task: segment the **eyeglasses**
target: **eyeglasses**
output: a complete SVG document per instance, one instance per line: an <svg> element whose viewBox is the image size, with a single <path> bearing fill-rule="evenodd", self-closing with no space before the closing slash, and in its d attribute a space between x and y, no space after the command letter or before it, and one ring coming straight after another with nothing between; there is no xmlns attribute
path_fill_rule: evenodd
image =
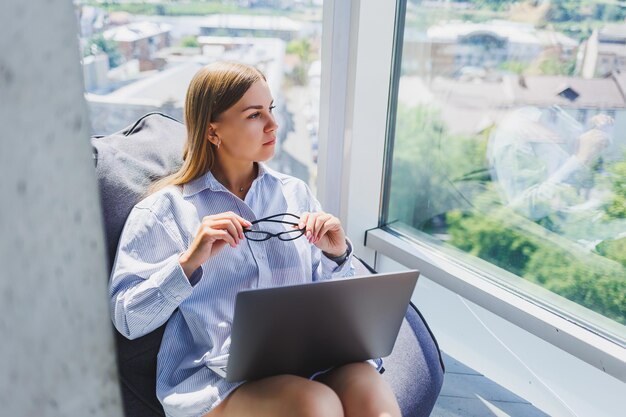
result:
<svg viewBox="0 0 626 417"><path fill-rule="evenodd" d="M244 229L244 233L247 239L254 241L264 241L269 239L275 237L283 241L289 241L294 240L302 236L307 228L299 229L288 230L277 233L272 233L268 231L248 229ZM293 217L299 221L300 217L290 213L281 213L256 220L251 222L253 226L264 222L273 223L277 223L295 226L300 224L283 220L277 220L277 218L288 216Z"/></svg>

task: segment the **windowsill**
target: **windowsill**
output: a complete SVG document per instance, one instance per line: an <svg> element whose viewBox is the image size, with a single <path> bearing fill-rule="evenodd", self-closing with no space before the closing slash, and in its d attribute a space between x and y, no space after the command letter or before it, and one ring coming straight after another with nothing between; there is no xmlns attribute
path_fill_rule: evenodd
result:
<svg viewBox="0 0 626 417"><path fill-rule="evenodd" d="M551 344L613 377L626 383L626 348L600 335L582 327L575 322L564 318L531 301L524 299L499 285L486 279L479 274L461 267L447 260L425 247L416 245L409 241L384 230L376 229L367 233L366 246L410 268L419 269L424 276L442 286Z"/></svg>

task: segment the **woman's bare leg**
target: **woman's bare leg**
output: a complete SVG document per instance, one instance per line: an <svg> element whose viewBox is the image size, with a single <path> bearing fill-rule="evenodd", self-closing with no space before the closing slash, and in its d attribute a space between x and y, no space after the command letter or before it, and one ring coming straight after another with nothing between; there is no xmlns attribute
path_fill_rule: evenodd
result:
<svg viewBox="0 0 626 417"><path fill-rule="evenodd" d="M401 417L401 412L395 396L391 388L374 367L366 363L355 363L343 366L319 377L319 381L329 386L338 396L343 406L345 417Z"/></svg>
<svg viewBox="0 0 626 417"><path fill-rule="evenodd" d="M265 417L344 417L343 409L339 398L332 389L322 383L291 375L281 375L245 383L233 392L221 403L204 417L244 417L248 416Z"/></svg>

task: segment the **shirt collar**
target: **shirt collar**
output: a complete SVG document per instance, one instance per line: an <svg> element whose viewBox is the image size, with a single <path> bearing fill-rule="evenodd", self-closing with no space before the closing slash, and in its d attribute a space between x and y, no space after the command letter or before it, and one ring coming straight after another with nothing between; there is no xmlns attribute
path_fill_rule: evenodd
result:
<svg viewBox="0 0 626 417"><path fill-rule="evenodd" d="M183 184L183 196L188 197L208 189L212 191L228 191L214 176L210 170L208 172L195 179ZM260 181L265 176L276 178L276 176L274 172L262 162L257 162L258 168L258 174L254 181Z"/></svg>

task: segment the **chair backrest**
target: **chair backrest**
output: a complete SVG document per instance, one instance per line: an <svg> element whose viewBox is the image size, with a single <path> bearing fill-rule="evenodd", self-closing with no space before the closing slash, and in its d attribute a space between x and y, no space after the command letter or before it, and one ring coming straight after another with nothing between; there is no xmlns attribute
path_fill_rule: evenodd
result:
<svg viewBox="0 0 626 417"><path fill-rule="evenodd" d="M131 210L146 194L148 187L153 180L175 171L182 164L182 152L186 137L186 129L182 123L162 113L151 113L144 116L128 127L111 135L92 137L92 143L101 200L110 271L113 263L122 229ZM118 362L126 415L130 417L134 416L165 415L156 397L156 357L161 342L164 326L141 338L131 341L116 332Z"/></svg>
<svg viewBox="0 0 626 417"><path fill-rule="evenodd" d="M128 215L135 204L142 200L151 182L176 170L182 164L182 151L186 136L186 130L182 123L162 113L148 113L131 125L111 135L92 137L92 142L103 211L110 267L112 265L120 235Z"/></svg>

